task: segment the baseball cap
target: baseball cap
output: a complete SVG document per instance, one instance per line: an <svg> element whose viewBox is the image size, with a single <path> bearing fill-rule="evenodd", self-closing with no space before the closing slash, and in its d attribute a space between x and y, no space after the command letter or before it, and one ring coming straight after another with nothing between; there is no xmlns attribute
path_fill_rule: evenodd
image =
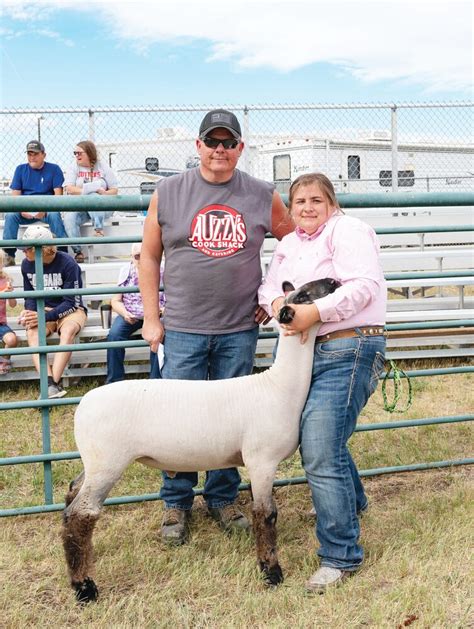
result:
<svg viewBox="0 0 474 629"><path fill-rule="evenodd" d="M47 228L43 226L39 225L30 225L25 231L23 235L23 240L34 240L53 239L54 237L51 231Z"/></svg>
<svg viewBox="0 0 474 629"><path fill-rule="evenodd" d="M229 130L236 139L240 139L242 134L240 124L236 116L232 113L223 109L217 109L211 111L206 114L201 123L199 130L199 137L202 138L209 132L217 128L223 128Z"/></svg>
<svg viewBox="0 0 474 629"><path fill-rule="evenodd" d="M28 142L26 149L27 153L28 151L39 152L45 152L45 149L44 145L40 142L35 140L31 140L33 141Z"/></svg>

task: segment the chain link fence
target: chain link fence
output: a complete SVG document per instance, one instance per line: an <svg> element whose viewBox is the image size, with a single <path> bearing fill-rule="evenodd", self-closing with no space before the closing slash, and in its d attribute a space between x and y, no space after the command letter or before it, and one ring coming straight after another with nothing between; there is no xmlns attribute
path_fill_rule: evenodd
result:
<svg viewBox="0 0 474 629"><path fill-rule="evenodd" d="M428 191L469 191L474 187L473 103L461 103L309 105L223 106L235 113L241 122L246 147L238 167L255 176L275 183L279 191L286 192L292 180L304 172L322 171L330 177L338 192ZM1 192L8 194L10 181L16 166L26 160L25 149L28 141L38 139L45 144L48 161L57 163L67 172L73 161L73 150L78 141L90 139L96 143L102 158L106 159L118 175L120 194L151 193L157 180L198 164L195 148L195 140L201 119L206 111L224 105L218 104L201 107L126 107L7 109L1 110L0 164Z"/></svg>

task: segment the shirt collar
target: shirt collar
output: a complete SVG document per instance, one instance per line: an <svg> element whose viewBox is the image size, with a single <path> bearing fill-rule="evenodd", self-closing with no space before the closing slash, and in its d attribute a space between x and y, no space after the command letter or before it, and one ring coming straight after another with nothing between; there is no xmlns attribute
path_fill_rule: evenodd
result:
<svg viewBox="0 0 474 629"><path fill-rule="evenodd" d="M298 226L297 226L295 231L300 240L305 241L310 241L315 239L319 236L326 226L326 225L328 221L327 221L317 229L317 231L310 235L306 233L303 229Z"/></svg>
<svg viewBox="0 0 474 629"><path fill-rule="evenodd" d="M303 241L309 241L314 240L320 235L327 225L333 218L341 215L341 213L337 208L334 213L329 217L329 219L318 228L317 231L310 235L307 234L303 229L298 226L296 227L295 232L299 239Z"/></svg>

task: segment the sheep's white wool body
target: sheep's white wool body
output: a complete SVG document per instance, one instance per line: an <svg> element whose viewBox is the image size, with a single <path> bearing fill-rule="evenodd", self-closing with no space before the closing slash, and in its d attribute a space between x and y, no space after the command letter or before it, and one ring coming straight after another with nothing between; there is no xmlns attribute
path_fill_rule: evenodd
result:
<svg viewBox="0 0 474 629"><path fill-rule="evenodd" d="M121 382L95 389L84 396L75 414L75 436L85 469L70 485L63 517L62 537L71 584L75 590L77 600L83 603L97 600L98 590L91 575L94 568L92 534L105 499L129 463L135 460L171 472L209 470L245 464L250 480L253 500L252 515L259 568L266 584L273 587L284 581L278 559L276 525L277 509L271 493L277 465L297 449L300 417L306 400L311 380L315 341L319 324L310 329L305 345L299 336L285 336L281 333L275 364L262 374L218 381L144 380ZM306 283L296 291L288 281L282 287L285 292L289 291L278 318L285 323L293 320L295 313L290 304L310 304L316 299L336 290L341 285L331 277Z"/></svg>
<svg viewBox="0 0 474 629"><path fill-rule="evenodd" d="M155 380L137 380L115 383L92 390L84 396L75 414L75 437L84 465L86 477L119 475L128 464L135 460L169 471L194 471L216 469L242 465L259 467L271 461L273 466L293 453L298 445L299 419L304 406L310 385L315 338L319 326L313 326L306 343L302 345L299 336L280 336L276 360L271 368L260 374L219 381Z"/></svg>

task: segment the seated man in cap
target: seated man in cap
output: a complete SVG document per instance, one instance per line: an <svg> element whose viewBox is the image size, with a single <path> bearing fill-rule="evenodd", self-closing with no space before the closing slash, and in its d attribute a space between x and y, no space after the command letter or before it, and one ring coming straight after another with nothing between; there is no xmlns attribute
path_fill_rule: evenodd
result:
<svg viewBox="0 0 474 629"><path fill-rule="evenodd" d="M53 292L59 289L82 288L81 269L72 257L66 253L59 251L52 245L44 245L42 249L44 289L52 291L51 296L45 297L46 337L55 332L59 333L60 345L66 345L74 343L75 338L84 326L87 318L87 312L80 295L59 295ZM71 352L56 352L52 364L48 364L48 398L59 398L67 394L61 383L61 378L70 358ZM25 298L25 308L20 314L19 323L26 328L28 345L32 347L38 346L38 323L37 302L36 298ZM34 246L23 248L25 255L21 267L25 292L37 289ZM23 240L42 240L53 239L53 235L47 228L40 225L32 225L24 232ZM32 362L39 373L39 356L35 354Z"/></svg>
<svg viewBox="0 0 474 629"><path fill-rule="evenodd" d="M10 187L12 191L12 196L25 195L62 195L64 178L61 168L56 164L50 163L45 161L46 154L44 145L40 142L33 140L28 143L26 149L28 162L17 166ZM40 222L47 223L53 234L59 238L68 238L64 227L60 212L41 212L32 212L6 213L3 234L3 240L18 239L18 230L20 225L28 225ZM15 265L16 248L6 248L5 266L11 266Z"/></svg>

